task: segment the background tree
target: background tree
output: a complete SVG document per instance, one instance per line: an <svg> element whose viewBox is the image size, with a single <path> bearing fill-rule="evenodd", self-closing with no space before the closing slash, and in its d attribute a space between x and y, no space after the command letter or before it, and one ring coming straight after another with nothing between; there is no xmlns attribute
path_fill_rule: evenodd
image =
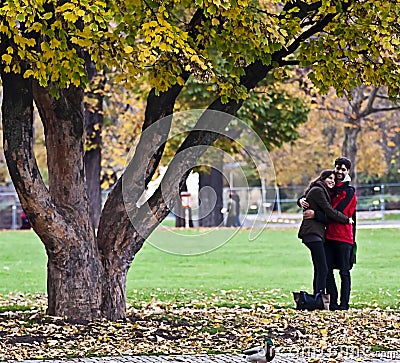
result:
<svg viewBox="0 0 400 363"><path fill-rule="evenodd" d="M352 162L352 174L354 183L357 183L357 160L359 137L362 128L376 120L373 116L379 113L388 112L400 108L400 106L389 101L383 90L378 87L362 85L352 90L351 95L346 95L346 100L348 103L348 107L344 111L344 138L342 146L342 155L346 155Z"/></svg>
<svg viewBox="0 0 400 363"><path fill-rule="evenodd" d="M236 114L238 118L248 124L258 134L269 151L285 142L294 141L298 136L297 127L307 119L308 107L304 100L305 95L299 88L293 87L292 83L288 82L293 72L288 70L288 74L275 76L271 75L262 81L253 91L249 93L242 106ZM223 199L224 173L224 161L221 156L215 159L213 167L209 168L204 167L197 169L199 176L199 189L206 188L199 198L199 213L203 215L203 209L211 212L199 220L199 225L208 227L221 225L223 221L221 210L223 203ZM177 111L188 107L195 108L206 108L208 99L217 97L217 89L215 85L189 80L177 100ZM225 138L226 145L219 144L218 147L225 149L229 154L238 153L233 142ZM215 191L216 203L213 196L205 190ZM234 140L240 135L234 134L231 139ZM236 162L243 161L240 155Z"/></svg>
<svg viewBox="0 0 400 363"><path fill-rule="evenodd" d="M101 187L100 180L101 175L102 145L102 140L101 136L103 124L103 114L104 84L105 80L103 75L97 71L96 66L86 54L85 60L89 83L87 91L85 92L84 105L85 135L85 154L84 159L86 178L87 192L91 209L91 216L93 225L97 227L100 219L102 203Z"/></svg>
<svg viewBox="0 0 400 363"><path fill-rule="evenodd" d="M399 182L400 166L400 115L399 110L394 112L389 112L384 119L381 120L378 124L379 131L381 132L380 144L384 152L384 158L381 160L385 160L387 167L387 172L384 181L391 183L395 183Z"/></svg>
<svg viewBox="0 0 400 363"><path fill-rule="evenodd" d="M352 178L354 184L376 180L389 171L394 144L388 135L395 137L395 131L398 124L394 111L399 108L398 104L389 100L384 89L378 89L373 86L362 85L353 90L350 95L338 98L334 90L323 96L319 95L314 96L313 110L310 114L308 122L298 130L301 136L300 140L273 153L273 158L290 158L292 154L297 160L292 161L306 170L305 174L293 176L293 170L285 170L277 165L278 180L284 184L300 183L306 185L308 180L318 174L321 169L331 166L326 164L327 160L333 160L339 155L345 155L353 161Z"/></svg>
<svg viewBox="0 0 400 363"><path fill-rule="evenodd" d="M216 124L206 117L200 117L198 122L204 131L190 131L172 161L182 152L198 145L211 145L241 106L248 93L276 68L297 65L312 67L310 77L324 93L332 86L341 91L350 90L365 82L388 86L388 93L392 98L399 93L398 27L399 4L388 1L324 1L308 4L300 1L280 3L250 0L215 2L180 0L182 1L105 3L94 0L79 3L27 1L23 5L7 0L0 9L0 71L3 87L2 115L5 156L11 178L34 229L44 244L48 258L48 314L91 320L100 317L119 319L125 317L125 288L128 269L146 239L171 209L194 161L201 155L191 155L185 161L168 168L163 179L164 190L159 189L148 199L145 209L137 203L157 170L170 126L170 119L164 116L172 115L176 99L190 76L205 80L217 85L218 97L209 102L208 109L225 113ZM129 201L124 200L121 177L109 194L100 219L97 234L93 225L86 190L84 159L83 84L88 83L83 50L88 52L98 69L108 68L120 70L118 81L132 86L140 75L148 73L151 88L148 92L142 130L155 126L148 138L141 136L124 176L133 182L128 189ZM48 189L41 177L32 148L33 97L44 125L49 177ZM161 145L155 153L151 145Z"/></svg>

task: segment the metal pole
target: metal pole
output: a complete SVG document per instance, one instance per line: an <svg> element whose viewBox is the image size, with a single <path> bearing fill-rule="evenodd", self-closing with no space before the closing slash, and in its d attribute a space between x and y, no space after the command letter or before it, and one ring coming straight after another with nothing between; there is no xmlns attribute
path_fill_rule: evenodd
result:
<svg viewBox="0 0 400 363"><path fill-rule="evenodd" d="M11 229L13 230L17 229L17 208L15 204L13 205L12 206L12 224Z"/></svg>
<svg viewBox="0 0 400 363"><path fill-rule="evenodd" d="M262 203L262 210L263 214L266 214L266 192L265 179L263 178L261 178L261 183Z"/></svg>
<svg viewBox="0 0 400 363"><path fill-rule="evenodd" d="M381 186L380 191L381 189L380 203L382 216L382 220L386 219L385 218L385 208L384 191L384 184L381 184Z"/></svg>
<svg viewBox="0 0 400 363"><path fill-rule="evenodd" d="M276 184L275 188L276 192L276 198L277 208L278 216L281 216L281 210L280 197L279 188Z"/></svg>
<svg viewBox="0 0 400 363"><path fill-rule="evenodd" d="M190 226L190 216L189 209L187 208L185 208L185 228L189 228Z"/></svg>

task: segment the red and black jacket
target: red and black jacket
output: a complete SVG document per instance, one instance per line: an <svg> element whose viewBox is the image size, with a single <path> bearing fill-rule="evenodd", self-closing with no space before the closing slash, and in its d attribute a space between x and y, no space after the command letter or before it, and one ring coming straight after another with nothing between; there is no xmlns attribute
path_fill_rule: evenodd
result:
<svg viewBox="0 0 400 363"><path fill-rule="evenodd" d="M340 182L334 187L335 194L332 199L332 207L340 211L348 217L353 219L354 223L352 224L341 224L331 220L327 225L326 234L325 236L327 240L332 240L352 244L354 244L355 239L356 219L356 209L357 199L354 187L350 186L348 182Z"/></svg>

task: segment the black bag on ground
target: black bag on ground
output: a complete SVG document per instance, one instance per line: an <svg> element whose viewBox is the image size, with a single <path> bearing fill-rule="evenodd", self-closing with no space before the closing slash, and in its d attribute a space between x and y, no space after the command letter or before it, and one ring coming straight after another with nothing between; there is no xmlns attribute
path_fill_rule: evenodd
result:
<svg viewBox="0 0 400 363"><path fill-rule="evenodd" d="M308 293L304 291L298 292L293 292L294 299L296 304L296 308L299 310L329 310L330 297L329 294L323 294L321 291L314 295Z"/></svg>

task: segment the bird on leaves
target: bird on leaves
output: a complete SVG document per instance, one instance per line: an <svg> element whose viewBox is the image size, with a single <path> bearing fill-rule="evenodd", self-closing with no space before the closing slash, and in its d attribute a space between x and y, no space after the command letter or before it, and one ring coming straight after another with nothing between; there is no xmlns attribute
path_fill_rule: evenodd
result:
<svg viewBox="0 0 400 363"><path fill-rule="evenodd" d="M265 342L265 346L260 346L248 349L243 352L247 357L246 358L247 363L248 362L259 363L264 363L272 361L275 356L275 349L272 341L270 338L266 338Z"/></svg>

